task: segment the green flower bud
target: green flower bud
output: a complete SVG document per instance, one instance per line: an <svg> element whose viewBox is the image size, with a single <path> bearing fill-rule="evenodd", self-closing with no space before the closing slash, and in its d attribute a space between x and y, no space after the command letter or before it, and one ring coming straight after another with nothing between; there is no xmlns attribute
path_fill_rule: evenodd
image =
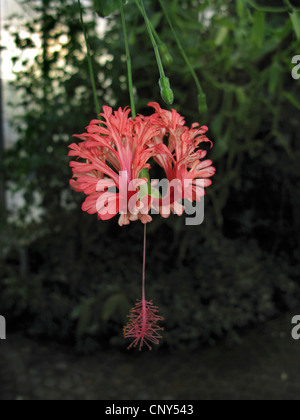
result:
<svg viewBox="0 0 300 420"><path fill-rule="evenodd" d="M166 66L170 66L173 62L173 58L171 54L170 54L168 49L166 45L167 44L161 43L159 46L160 51L162 58L163 61Z"/></svg>
<svg viewBox="0 0 300 420"><path fill-rule="evenodd" d="M174 94L171 88L169 79L166 77L162 77L159 82L160 86L162 99L169 105L172 105L174 101Z"/></svg>

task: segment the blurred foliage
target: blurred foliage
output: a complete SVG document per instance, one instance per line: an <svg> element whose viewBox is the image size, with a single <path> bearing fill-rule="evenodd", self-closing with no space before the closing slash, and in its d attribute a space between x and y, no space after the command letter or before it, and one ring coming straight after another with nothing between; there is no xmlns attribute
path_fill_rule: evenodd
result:
<svg viewBox="0 0 300 420"><path fill-rule="evenodd" d="M208 114L198 115L198 94L192 77L180 53L158 2L145 0L145 4L154 27L163 43L160 49L175 95L175 108L187 117L189 123L196 121L209 125L215 148L211 154L218 170L206 202L206 222L198 228L185 228L183 219L173 218L166 221L157 217L149 229L148 270L148 295L157 304L166 320L165 346L193 348L225 336L237 338L242 328L263 321L284 309L294 307L299 300L299 236L300 206L297 137L299 130L299 82L292 79L292 57L298 54L300 14L296 11L262 12L263 1L232 0L225 3L220 0L189 1L165 0L176 30L206 93L208 105ZM12 122L18 134L18 142L5 153L4 168L10 191L23 194L24 206L11 210L1 234L1 288L0 311L32 334L67 340L75 340L80 351L94 351L100 342L123 346L120 330L132 303L140 294L142 249L142 226L135 224L121 230L115 221L102 223L80 211L82 197L70 191L67 149L73 133L81 132L95 115L85 47L77 2L69 0L27 0L28 20L13 17L9 28L19 52L14 59L16 78L13 85L20 100ZM106 32L99 34L99 18L92 11L92 2L82 2L85 6L85 22L97 77L98 95L102 105L128 106L126 62L120 16L116 11L106 19ZM146 114L148 101L160 101L159 76L152 48L141 16L133 0L128 0L125 9L130 39L137 110ZM28 50L37 50L35 61L23 58ZM268 2L268 7L278 7L275 1Z"/></svg>

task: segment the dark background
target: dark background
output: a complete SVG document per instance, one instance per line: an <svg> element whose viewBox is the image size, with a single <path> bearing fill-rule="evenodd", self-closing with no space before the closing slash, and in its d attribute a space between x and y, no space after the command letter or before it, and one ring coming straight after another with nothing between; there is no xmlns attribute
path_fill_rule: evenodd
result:
<svg viewBox="0 0 300 420"><path fill-rule="evenodd" d="M206 196L204 225L186 228L183 218L173 217L164 221L157 215L148 230L147 294L158 306L165 319L163 339L155 357L167 358L175 352L178 360L187 359L200 350L229 345L236 353L244 338L260 330L268 320L278 319L288 311L296 313L299 306L300 287L299 280L299 140L299 81L292 79L292 58L299 53L300 25L299 12L288 10L283 2L266 2L268 10L254 9L255 4L264 5L263 1L185 1L167 0L166 4L176 29L207 96L208 112L199 116L197 93L192 77L178 49L157 1L144 1L152 21L165 46L161 54L175 94L174 106L190 124L197 121L210 127L209 135L215 146L210 155L218 171ZM95 115L95 111L77 2L69 0L26 1L26 14L11 17L8 28L19 51L13 59L17 75L12 84L14 91L14 117L11 122L17 133L17 141L5 151L1 165L1 175L9 192L23 197L22 205L12 206L7 203L8 211L1 213L0 313L6 317L9 327L8 335L15 333L12 348L37 346L41 343L60 343L71 357L95 354L120 355L127 350L121 332L129 310L141 293L143 227L138 222L119 229L116 218L109 222L100 222L80 210L83 197L69 189L68 147L73 133L81 133ZM90 3L86 2L85 21L92 53L100 104L116 107L129 105L126 65L120 15L116 13L107 18L106 32L100 36L96 26L97 18ZM129 1L125 8L133 63L133 74L138 112L147 113L147 102L161 102L155 58L143 21L133 1ZM34 60L24 59L24 51L35 48L37 32L40 37L39 53ZM288 323L284 333L288 342L291 327ZM228 366L234 361L229 355L226 362ZM185 398L195 394L187 389ZM141 359L150 364L152 359ZM15 355L22 360L22 353Z"/></svg>

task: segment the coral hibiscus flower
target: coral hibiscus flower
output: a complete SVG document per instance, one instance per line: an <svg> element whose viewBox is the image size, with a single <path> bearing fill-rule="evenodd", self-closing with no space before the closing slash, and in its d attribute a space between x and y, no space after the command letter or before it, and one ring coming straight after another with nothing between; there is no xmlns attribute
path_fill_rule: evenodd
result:
<svg viewBox="0 0 300 420"><path fill-rule="evenodd" d="M152 126L150 117L139 116L134 120L129 117L130 109L120 109L114 113L110 107L104 106L103 111L100 115L101 119L92 121L87 128L87 132L73 137L79 138L83 142L78 144L74 143L70 146L69 156L78 158L70 163L73 170L73 179L69 182L75 191L84 193L88 196L83 204L82 209L90 214L98 214L99 220L108 220L120 213L119 223L120 227L138 219L145 224L151 222L152 218L148 214L149 210L148 197L140 200L138 196L140 186L146 183L148 179L138 179L142 169L149 169L151 165L147 163L150 158L158 153L161 148L160 144L149 146L150 141L159 134L161 128ZM120 195L120 189L127 194ZM129 202L133 203L129 209Z"/></svg>
<svg viewBox="0 0 300 420"><path fill-rule="evenodd" d="M159 133L151 142L151 146L160 145L162 152L154 157L155 161L163 168L165 172L170 185L174 187L172 191L169 189L168 195L162 199L152 199L152 205L159 210L163 217L168 217L171 211L181 216L185 208L181 205L182 199L186 199L191 202L196 201L200 201L205 194L205 188L210 186L212 182L209 178L215 174L215 169L212 165L212 160L202 160L206 157L207 151L199 149L199 145L204 142L212 143L205 135L208 130L206 126L200 127L199 123L194 123L191 128L186 126L184 118L178 114L175 110L170 111L164 110L156 103L148 104L155 109L156 113L152 115L152 123L153 127L159 129Z"/></svg>

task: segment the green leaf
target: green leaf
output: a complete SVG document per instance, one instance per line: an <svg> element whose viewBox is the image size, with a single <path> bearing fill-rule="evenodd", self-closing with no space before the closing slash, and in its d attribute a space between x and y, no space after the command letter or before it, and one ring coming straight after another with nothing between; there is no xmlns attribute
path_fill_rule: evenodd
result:
<svg viewBox="0 0 300 420"><path fill-rule="evenodd" d="M252 42L256 47L261 48L263 45L265 37L266 21L265 13L264 12L256 11L254 14L254 22L252 36Z"/></svg>
<svg viewBox="0 0 300 420"><path fill-rule="evenodd" d="M274 61L271 67L270 66L269 81L269 92L270 94L274 94L276 91L280 82L281 78L282 70L280 64L279 65L278 61Z"/></svg>
<svg viewBox="0 0 300 420"><path fill-rule="evenodd" d="M243 19L245 16L246 9L245 6L245 0L237 0L236 5L236 10L238 15L240 19Z"/></svg>
<svg viewBox="0 0 300 420"><path fill-rule="evenodd" d="M156 13L151 17L151 22L153 27L156 28L158 28L156 27L160 24L163 14L160 12Z"/></svg>
<svg viewBox="0 0 300 420"><path fill-rule="evenodd" d="M90 323L92 314L92 308L95 303L95 299L94 298L90 298L86 300L80 305L80 306L78 322L77 327L77 336L81 336L86 333ZM75 316L75 313L73 313L73 316Z"/></svg>
<svg viewBox="0 0 300 420"><path fill-rule="evenodd" d="M240 105L243 105L247 103L247 96L244 89L241 87L237 87L235 90L236 96L238 101Z"/></svg>
<svg viewBox="0 0 300 420"><path fill-rule="evenodd" d="M284 97L295 107L299 110L300 110L300 104L299 100L294 97L290 92L284 92Z"/></svg>
<svg viewBox="0 0 300 420"><path fill-rule="evenodd" d="M291 13L290 16L295 32L298 40L300 40L300 13L295 11L296 12Z"/></svg>
<svg viewBox="0 0 300 420"><path fill-rule="evenodd" d="M287 141L287 139L282 133L277 130L276 130L274 131L273 132L274 136L276 137L278 141L285 150L289 157L292 158L293 158L293 152L290 146Z"/></svg>
<svg viewBox="0 0 300 420"><path fill-rule="evenodd" d="M120 1L118 0L93 0L94 9L98 14L101 17L106 17L110 15L111 13L115 12L120 9ZM127 0L123 0L123 4L125 4Z"/></svg>
<svg viewBox="0 0 300 420"><path fill-rule="evenodd" d="M224 43L228 35L229 31L228 27L222 26L219 30L216 36L215 43L216 46L219 47Z"/></svg>
<svg viewBox="0 0 300 420"><path fill-rule="evenodd" d="M212 159L215 161L219 160L222 157L228 152L229 148L228 141L228 137L226 136L222 136L224 137L220 137L215 143L214 149L212 153Z"/></svg>
<svg viewBox="0 0 300 420"><path fill-rule="evenodd" d="M223 130L224 122L224 117L221 112L214 120L211 127L216 139L214 143L214 148L211 155L213 160L216 161L222 157L228 152L229 148L229 141L228 134L224 134Z"/></svg>
<svg viewBox="0 0 300 420"><path fill-rule="evenodd" d="M106 322L109 320L119 311L121 316L123 316L125 311L127 312L129 307L129 303L127 298L124 294L120 293L119 293L109 297L103 306L102 317L102 319Z"/></svg>
<svg viewBox="0 0 300 420"><path fill-rule="evenodd" d="M269 39L266 39L263 45L255 59L260 59L266 55L272 53L273 55L273 51L279 47L286 38L288 38L292 31L292 25L290 19L287 19L286 24L282 28L275 31L273 37Z"/></svg>

